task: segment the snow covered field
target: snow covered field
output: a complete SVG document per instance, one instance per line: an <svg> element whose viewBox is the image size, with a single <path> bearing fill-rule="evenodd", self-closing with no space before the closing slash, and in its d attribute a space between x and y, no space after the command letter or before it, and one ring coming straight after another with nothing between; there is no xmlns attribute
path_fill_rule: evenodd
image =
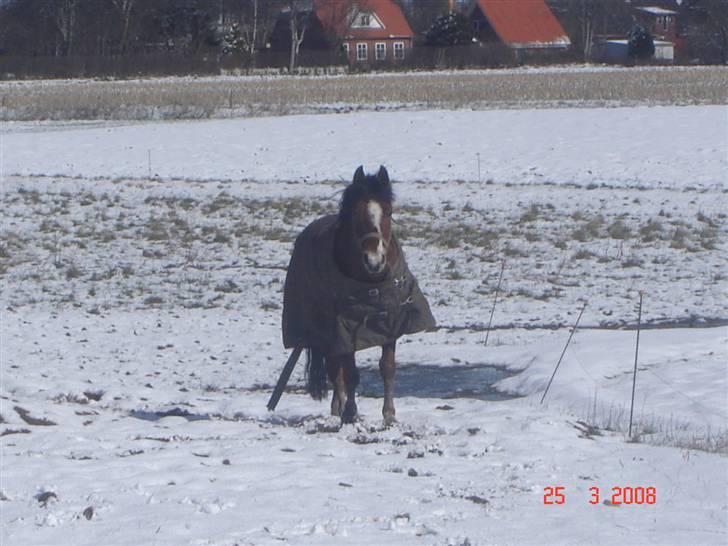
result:
<svg viewBox="0 0 728 546"><path fill-rule="evenodd" d="M368 73L325 76L295 76L268 75L148 78L123 80L88 79L25 81L0 81L0 120L159 120L254 117L264 115L284 115L362 111L461 109L467 110L577 107L657 105L725 105L728 85L728 67L715 66L643 67L585 66L568 65L557 67L523 67L502 69Z"/></svg>
<svg viewBox="0 0 728 546"><path fill-rule="evenodd" d="M724 106L401 112L138 124L6 124L1 135L2 203L0 360L1 510L3 544L491 544L724 544L728 538L728 368L726 238L727 233L728 109ZM362 162L369 170L385 163L396 182L397 224L409 261L433 307L440 330L403 339L398 346L399 363L441 366L444 383L450 368L493 364L511 372L495 386L520 398L498 402L465 398L396 397L399 425L381 428L381 398L361 398L362 422L339 430L326 408L300 392L303 366L299 365L276 412L268 414L264 405L286 357L279 340L282 284L293 238L315 216L336 210L338 191ZM637 291L645 290L639 367L636 397L637 443L626 440L635 338ZM656 504L612 504L612 487L654 488ZM543 406L538 403L584 301L587 308ZM502 261L506 270L487 348L484 334ZM545 487L565 487L565 504L544 505ZM377 351L364 351L359 358L362 367L376 367ZM600 488L599 500L590 505L592 486Z"/></svg>

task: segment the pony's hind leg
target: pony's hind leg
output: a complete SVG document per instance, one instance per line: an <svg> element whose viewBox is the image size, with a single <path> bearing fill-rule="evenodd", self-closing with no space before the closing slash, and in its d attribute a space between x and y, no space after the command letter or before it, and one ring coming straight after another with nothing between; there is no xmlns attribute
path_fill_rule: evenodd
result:
<svg viewBox="0 0 728 546"><path fill-rule="evenodd" d="M384 385L384 402L382 411L385 425L389 426L395 422L394 392L395 374L396 367L395 360L395 354L396 340L382 346L382 355L379 363L380 371Z"/></svg>
<svg viewBox="0 0 728 546"><path fill-rule="evenodd" d="M331 404L331 416L341 417L343 412L346 401L346 390L343 367L340 359L334 358L327 358L327 371L330 379L334 387Z"/></svg>

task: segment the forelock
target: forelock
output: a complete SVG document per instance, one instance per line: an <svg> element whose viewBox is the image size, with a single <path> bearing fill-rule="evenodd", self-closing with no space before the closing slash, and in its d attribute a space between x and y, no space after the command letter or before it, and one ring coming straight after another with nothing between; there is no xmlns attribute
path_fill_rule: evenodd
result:
<svg viewBox="0 0 728 546"><path fill-rule="evenodd" d="M381 181L375 176L369 175L361 182L351 183L344 191L342 197L339 216L341 220L346 221L352 218L353 210L356 203L362 201L376 200L381 203L392 203L394 199L392 188L390 183Z"/></svg>

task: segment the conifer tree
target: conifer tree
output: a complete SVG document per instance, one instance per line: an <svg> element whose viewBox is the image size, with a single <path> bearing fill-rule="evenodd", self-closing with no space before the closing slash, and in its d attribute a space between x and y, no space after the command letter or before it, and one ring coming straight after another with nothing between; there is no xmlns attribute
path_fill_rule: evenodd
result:
<svg viewBox="0 0 728 546"><path fill-rule="evenodd" d="M440 47L468 44L472 42L473 38L473 31L467 19L463 14L455 12L450 12L436 19L426 34L425 41L426 45Z"/></svg>
<svg viewBox="0 0 728 546"><path fill-rule="evenodd" d="M655 52L655 48L653 38L647 29L640 25L635 25L628 35L628 56L635 59L640 59L642 60L651 58Z"/></svg>

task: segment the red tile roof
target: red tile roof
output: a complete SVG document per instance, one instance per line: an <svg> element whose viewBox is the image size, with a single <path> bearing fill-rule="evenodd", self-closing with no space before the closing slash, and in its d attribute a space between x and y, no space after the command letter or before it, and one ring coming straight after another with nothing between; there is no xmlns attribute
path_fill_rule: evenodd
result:
<svg viewBox="0 0 728 546"><path fill-rule="evenodd" d="M333 30L339 37L348 37L356 39L409 38L414 38L414 34L399 6L391 0L314 0L314 8L317 16L324 27ZM360 12L373 13L382 23L384 28L369 29L349 28L349 17L352 7L358 8Z"/></svg>
<svg viewBox="0 0 728 546"><path fill-rule="evenodd" d="M562 26L546 4L544 0L477 0L478 5L501 41L512 47L541 47L568 46L570 41Z"/></svg>

